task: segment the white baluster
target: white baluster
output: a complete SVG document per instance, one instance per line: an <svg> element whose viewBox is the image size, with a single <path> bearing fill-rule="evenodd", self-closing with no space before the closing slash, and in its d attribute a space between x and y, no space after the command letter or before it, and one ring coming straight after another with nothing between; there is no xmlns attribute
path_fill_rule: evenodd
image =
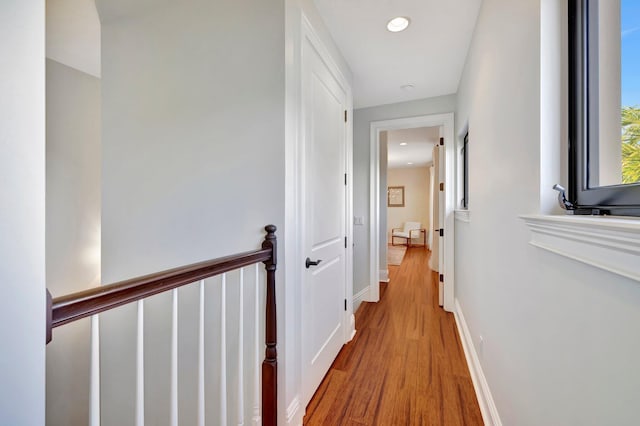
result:
<svg viewBox="0 0 640 426"><path fill-rule="evenodd" d="M90 370L90 413L89 426L100 426L100 351L99 320L99 315L93 315L91 318L91 347Z"/></svg>
<svg viewBox="0 0 640 426"><path fill-rule="evenodd" d="M222 274L221 281L221 295L220 299L221 303L220 316L221 332L220 341L220 402L220 425L227 425L227 378L226 355L226 274Z"/></svg>
<svg viewBox="0 0 640 426"><path fill-rule="evenodd" d="M198 355L198 418L197 422L198 426L205 426L205 379L204 348L205 344L204 335L204 322L205 314L204 316L205 303L204 280L201 280L199 284L200 295L199 302L199 332Z"/></svg>
<svg viewBox="0 0 640 426"><path fill-rule="evenodd" d="M178 426L178 290L174 289L172 292L172 320L171 343L171 389L170 393L171 397L170 416L170 422L171 426Z"/></svg>
<svg viewBox="0 0 640 426"><path fill-rule="evenodd" d="M254 318L255 322L254 327L255 342L254 355L254 365L253 388L254 393L252 422L254 426L260 426L261 424L260 406L261 402L260 397L260 347L261 349L260 342L260 293L259 270L259 264L255 264L255 285Z"/></svg>
<svg viewBox="0 0 640 426"><path fill-rule="evenodd" d="M244 361L243 352L244 352L243 345L244 336L243 329L243 320L244 312L243 308L244 288L244 270L240 268L239 287L240 296L239 299L239 312L238 335L238 406L238 426L244 426L244 386L243 365Z"/></svg>
<svg viewBox="0 0 640 426"><path fill-rule="evenodd" d="M144 426L144 301L140 300L137 305L138 309L137 326L137 341L136 374L136 411L135 426Z"/></svg>

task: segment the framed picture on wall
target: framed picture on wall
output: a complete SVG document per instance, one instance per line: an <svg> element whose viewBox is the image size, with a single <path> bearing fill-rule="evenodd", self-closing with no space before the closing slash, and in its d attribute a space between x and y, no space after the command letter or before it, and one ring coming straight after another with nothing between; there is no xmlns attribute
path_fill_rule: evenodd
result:
<svg viewBox="0 0 640 426"><path fill-rule="evenodd" d="M404 207L405 203L404 196L404 186L388 186L388 207Z"/></svg>

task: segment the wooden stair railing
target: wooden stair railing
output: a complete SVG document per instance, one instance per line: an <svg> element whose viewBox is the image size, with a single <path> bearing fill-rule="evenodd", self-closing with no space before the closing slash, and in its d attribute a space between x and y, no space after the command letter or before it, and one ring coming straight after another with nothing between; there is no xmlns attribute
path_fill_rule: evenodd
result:
<svg viewBox="0 0 640 426"><path fill-rule="evenodd" d="M53 298L47 289L47 320L46 327L47 345L52 339L52 330L57 327L127 304L201 280L261 262L265 264L266 271L265 358L262 364L262 425L267 426L275 426L277 422L277 353L275 279L277 261L276 254L277 250L276 225L265 226L266 235L261 249L228 256L176 268L82 291L59 297Z"/></svg>

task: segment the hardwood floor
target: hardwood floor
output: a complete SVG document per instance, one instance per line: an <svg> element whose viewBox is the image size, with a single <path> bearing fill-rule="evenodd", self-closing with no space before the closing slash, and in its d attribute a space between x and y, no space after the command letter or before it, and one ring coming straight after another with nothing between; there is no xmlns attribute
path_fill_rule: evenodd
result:
<svg viewBox="0 0 640 426"><path fill-rule="evenodd" d="M416 247L408 250L401 265L389 267L391 281L382 293L380 303L363 303L356 314L357 334L353 341L345 345L307 407L304 425L380 425L389 426L412 425L483 425L481 415L452 314L444 311L437 305L437 275L428 268L429 251Z"/></svg>

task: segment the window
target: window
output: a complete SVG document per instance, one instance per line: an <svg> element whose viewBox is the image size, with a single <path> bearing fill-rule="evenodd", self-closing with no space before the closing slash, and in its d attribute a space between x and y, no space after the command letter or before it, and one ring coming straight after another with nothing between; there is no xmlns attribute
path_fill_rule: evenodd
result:
<svg viewBox="0 0 640 426"><path fill-rule="evenodd" d="M461 207L464 209L468 209L469 189L469 183L468 160L468 147L469 133L467 132L464 137L463 141L463 145L461 150L462 170L462 184L463 186L462 191L463 197L461 201Z"/></svg>
<svg viewBox="0 0 640 426"><path fill-rule="evenodd" d="M640 2L636 0L569 0L569 129L570 158L569 173L569 197L578 214L607 214L640 216Z"/></svg>

